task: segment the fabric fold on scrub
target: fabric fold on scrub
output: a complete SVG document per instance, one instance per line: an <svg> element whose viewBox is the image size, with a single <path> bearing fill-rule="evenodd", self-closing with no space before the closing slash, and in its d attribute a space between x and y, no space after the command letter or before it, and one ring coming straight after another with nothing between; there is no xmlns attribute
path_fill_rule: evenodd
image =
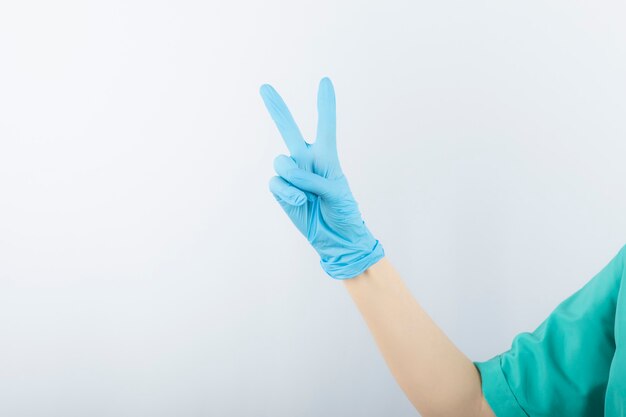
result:
<svg viewBox="0 0 626 417"><path fill-rule="evenodd" d="M498 417L580 416L609 417L626 417L626 289L622 290L625 270L624 261L626 244L587 284L557 306L553 312L532 332L523 332L515 337L509 350L486 361L474 362L481 375L484 396Z"/></svg>

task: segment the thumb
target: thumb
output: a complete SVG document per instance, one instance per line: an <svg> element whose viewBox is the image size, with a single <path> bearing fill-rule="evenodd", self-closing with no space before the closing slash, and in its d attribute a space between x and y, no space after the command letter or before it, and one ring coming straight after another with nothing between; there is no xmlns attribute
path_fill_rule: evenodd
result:
<svg viewBox="0 0 626 417"><path fill-rule="evenodd" d="M291 158L285 155L279 155L274 161L274 167L277 174L285 180L301 190L313 193L323 197L327 196L331 190L331 183L325 178L321 176L305 170L298 167L295 161Z"/></svg>

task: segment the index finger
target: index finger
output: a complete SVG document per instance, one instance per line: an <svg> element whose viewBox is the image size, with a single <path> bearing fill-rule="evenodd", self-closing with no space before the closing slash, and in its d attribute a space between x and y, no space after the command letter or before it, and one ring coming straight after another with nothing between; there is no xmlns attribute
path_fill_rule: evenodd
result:
<svg viewBox="0 0 626 417"><path fill-rule="evenodd" d="M301 154L306 148L306 143L288 108L283 100L273 87L268 84L263 84L259 90L266 107L280 132L291 154L296 155Z"/></svg>

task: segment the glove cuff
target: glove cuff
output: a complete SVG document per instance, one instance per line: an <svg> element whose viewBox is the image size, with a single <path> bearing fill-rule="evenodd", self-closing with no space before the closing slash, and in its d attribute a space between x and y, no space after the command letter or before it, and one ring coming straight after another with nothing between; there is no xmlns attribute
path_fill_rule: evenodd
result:
<svg viewBox="0 0 626 417"><path fill-rule="evenodd" d="M326 273L331 277L338 280L353 278L361 274L371 266L383 258L385 254L383 246L378 240L374 240L374 244L370 251L365 253L361 252L355 257L342 256L337 258L325 259L320 259L320 264Z"/></svg>

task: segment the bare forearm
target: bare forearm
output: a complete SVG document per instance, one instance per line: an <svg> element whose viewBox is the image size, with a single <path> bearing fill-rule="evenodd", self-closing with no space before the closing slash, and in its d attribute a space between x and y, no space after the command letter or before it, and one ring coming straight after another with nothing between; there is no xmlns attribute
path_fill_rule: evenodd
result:
<svg viewBox="0 0 626 417"><path fill-rule="evenodd" d="M389 261L384 258L358 277L345 280L345 285L365 320L391 372L411 402L424 417L454 416L481 417L494 416L483 397L479 373L471 361L460 351L454 345L414 299Z"/></svg>

